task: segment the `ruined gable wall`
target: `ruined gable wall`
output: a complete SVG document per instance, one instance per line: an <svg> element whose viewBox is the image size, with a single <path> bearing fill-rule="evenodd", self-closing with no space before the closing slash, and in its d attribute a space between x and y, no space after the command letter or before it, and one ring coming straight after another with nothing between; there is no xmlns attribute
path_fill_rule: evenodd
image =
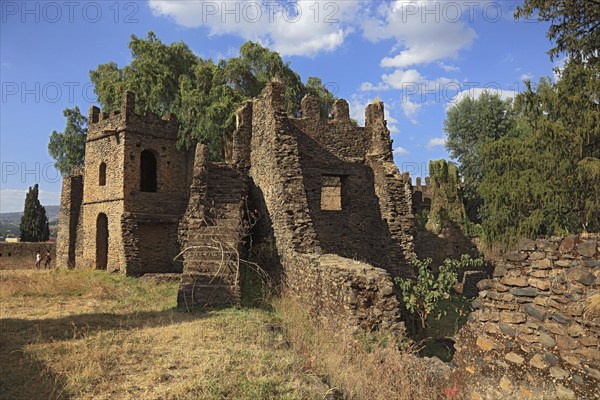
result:
<svg viewBox="0 0 600 400"><path fill-rule="evenodd" d="M588 237L576 237L529 240L522 240L516 251L505 254L504 261L496 265L493 278L479 282L480 293L477 301L479 309L470 316L470 321L460 332L456 345L457 353L453 361L459 365L458 373L469 371L470 376L488 376L504 380L503 393L509 397L521 387L534 394L537 387L563 398L591 398L590 393L598 394L597 389L600 382L600 315L586 310L590 296L600 290L600 235Z"/></svg>
<svg viewBox="0 0 600 400"><path fill-rule="evenodd" d="M414 217L412 213L412 193L410 181L408 174L401 174L393 160L392 143L385 118L383 103L376 101L367 107L365 118L365 127L371 132L371 144L367 157L367 164L373 169L375 184L375 191L379 199L382 218L397 246L390 248L389 255L393 262L393 275L407 276L411 274L409 260L415 257L413 232L414 228Z"/></svg>
<svg viewBox="0 0 600 400"><path fill-rule="evenodd" d="M297 140L283 107L283 88L281 84L271 84L265 91L265 97L254 100L252 121L251 156L251 167L249 173L255 184L261 191L271 219L279 252L283 255L293 252L304 253L319 252L314 228L309 212L304 186Z"/></svg>
<svg viewBox="0 0 600 400"><path fill-rule="evenodd" d="M250 175L258 192L253 200L262 202L272 223L276 246L287 286L292 293L300 297L312 313L333 323L343 326L361 327L366 330L378 329L401 330L399 302L391 289L393 284L389 274L382 269L334 255L323 255L317 239L307 197L305 172L302 166L301 139L298 135L298 128L287 116L283 110L283 89L280 84L274 83L267 89L264 97L254 101L252 120L252 143Z"/></svg>
<svg viewBox="0 0 600 400"><path fill-rule="evenodd" d="M302 103L302 118L291 119L299 145L299 152L305 190L310 212L319 243L324 252L362 261L383 268L392 268L397 261L388 256L396 248L396 254L400 253L397 243L391 237L387 226L383 221L378 197L375 192L375 183L373 170L364 162L371 142L371 135L369 131L352 123L349 116L348 105L344 100L338 100L334 107L333 118L329 120L320 118L318 98L306 97ZM330 210L321 208L324 175L339 177L341 185L341 210Z"/></svg>

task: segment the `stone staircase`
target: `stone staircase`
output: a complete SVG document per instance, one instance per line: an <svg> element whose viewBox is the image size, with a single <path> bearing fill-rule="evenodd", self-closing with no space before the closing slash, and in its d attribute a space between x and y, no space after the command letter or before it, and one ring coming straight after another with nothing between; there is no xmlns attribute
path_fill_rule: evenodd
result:
<svg viewBox="0 0 600 400"><path fill-rule="evenodd" d="M207 163L206 168L204 192L201 196L191 196L185 218L187 218L185 232L181 235L184 254L184 269L178 297L178 306L185 309L202 307L219 306L240 302L239 271L239 260L243 245L245 208L247 192L247 182L244 176L227 164L221 163ZM192 204L199 201L203 204Z"/></svg>

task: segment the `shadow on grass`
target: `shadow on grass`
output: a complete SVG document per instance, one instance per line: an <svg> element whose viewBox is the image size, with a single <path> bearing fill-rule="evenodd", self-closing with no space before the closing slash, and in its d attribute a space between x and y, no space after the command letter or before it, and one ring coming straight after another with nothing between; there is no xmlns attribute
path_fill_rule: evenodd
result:
<svg viewBox="0 0 600 400"><path fill-rule="evenodd" d="M466 324L469 315L472 310L471 303L472 299L468 297L459 295L454 295L447 299L442 301L439 308L446 314L437 319L431 316L428 320L428 325L426 331L427 340L423 344L425 345L419 353L422 356L430 357L435 356L446 362L451 361L455 353L454 344L454 339L459 330Z"/></svg>
<svg viewBox="0 0 600 400"><path fill-rule="evenodd" d="M117 329L122 330L167 326L175 324L209 318L213 315L209 310L188 313L172 309L163 311L123 314L101 313L73 315L59 318L39 319L34 320L10 318L0 319L0 399L67 399L71 397L65 390L66 385L63 377L53 374L47 366L25 351L26 345L77 339L98 332Z"/></svg>

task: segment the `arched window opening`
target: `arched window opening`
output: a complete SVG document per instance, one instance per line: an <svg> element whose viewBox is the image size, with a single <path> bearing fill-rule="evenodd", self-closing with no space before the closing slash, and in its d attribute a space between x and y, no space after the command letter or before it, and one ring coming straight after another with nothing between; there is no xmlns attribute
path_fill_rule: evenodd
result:
<svg viewBox="0 0 600 400"><path fill-rule="evenodd" d="M100 165L99 170L99 186L105 186L106 184L106 165L103 161Z"/></svg>
<svg viewBox="0 0 600 400"><path fill-rule="evenodd" d="M157 192L157 161L155 156L153 152L149 150L145 150L141 152L140 161L140 190L143 192Z"/></svg>

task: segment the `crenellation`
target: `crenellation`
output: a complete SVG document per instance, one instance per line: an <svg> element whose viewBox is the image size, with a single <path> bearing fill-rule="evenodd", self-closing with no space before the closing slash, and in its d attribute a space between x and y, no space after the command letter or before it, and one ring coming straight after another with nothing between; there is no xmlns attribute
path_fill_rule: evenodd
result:
<svg viewBox="0 0 600 400"><path fill-rule="evenodd" d="M88 114L88 124L94 124L98 122L100 113L100 109L99 108L95 106L91 106L89 109Z"/></svg>
<svg viewBox="0 0 600 400"><path fill-rule="evenodd" d="M128 122L131 117L135 115L135 93L130 91L126 91L123 96L123 99L121 104L120 113L123 115L125 122Z"/></svg>
<svg viewBox="0 0 600 400"><path fill-rule="evenodd" d="M416 177L416 185L411 188L412 192L413 214L421 214L424 210L429 211L431 207L432 196L431 189L430 181L430 177L425 177L425 185L423 185L421 177Z"/></svg>
<svg viewBox="0 0 600 400"><path fill-rule="evenodd" d="M343 99L339 99L335 101L333 106L332 117L335 122L350 122L350 116L349 105L347 101Z"/></svg>
<svg viewBox="0 0 600 400"><path fill-rule="evenodd" d="M135 95L131 92L125 92L120 109L109 114L101 111L98 107L91 106L88 115L88 140L95 140L103 137L107 135L119 133L124 131L135 132L145 135L166 138L175 141L177 140L178 124L176 116L172 113L166 113L162 118L153 112L147 111L142 115L135 114Z"/></svg>
<svg viewBox="0 0 600 400"><path fill-rule="evenodd" d="M321 117L320 108L320 103L318 97L314 95L307 95L302 99L301 104L301 117L306 120L320 121Z"/></svg>

